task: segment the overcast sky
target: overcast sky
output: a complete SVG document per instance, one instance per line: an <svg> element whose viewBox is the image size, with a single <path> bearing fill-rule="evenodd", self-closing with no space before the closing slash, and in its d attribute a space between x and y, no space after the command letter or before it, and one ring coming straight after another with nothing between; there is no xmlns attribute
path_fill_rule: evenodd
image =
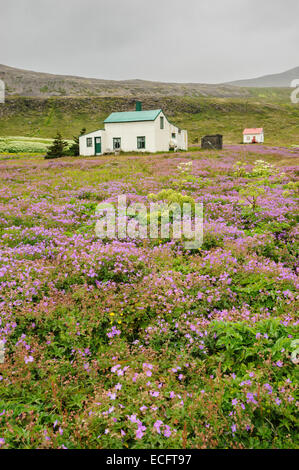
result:
<svg viewBox="0 0 299 470"><path fill-rule="evenodd" d="M217 83L236 79L249 78L270 73L281 72L299 65L299 0L7 0L0 0L0 63L20 68L52 73L111 79L126 79L135 78L162 81Z"/></svg>

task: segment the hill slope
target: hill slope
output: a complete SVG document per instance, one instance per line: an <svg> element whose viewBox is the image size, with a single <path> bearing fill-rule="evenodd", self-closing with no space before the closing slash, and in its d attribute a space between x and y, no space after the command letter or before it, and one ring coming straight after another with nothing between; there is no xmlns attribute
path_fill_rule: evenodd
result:
<svg viewBox="0 0 299 470"><path fill-rule="evenodd" d="M160 106L172 122L182 128L188 130L189 142L192 145L204 135L218 133L223 134L225 143L239 143L242 139L242 132L245 127L265 127L266 144L299 144L299 106L286 101L273 102L270 95L263 99L257 96L247 100L238 98L192 97L150 97L142 99L144 109L154 109ZM134 109L135 100L131 97L76 97L72 98L52 97L47 99L22 97L8 97L4 105L0 105L0 136L54 137L57 130L61 131L64 138L71 138L78 133L84 127L89 131L101 128L104 120L110 112Z"/></svg>
<svg viewBox="0 0 299 470"><path fill-rule="evenodd" d="M299 67L294 68L282 73L267 75L251 79L239 80L225 83L225 85L235 86L240 87L290 87L291 82L295 79L299 79Z"/></svg>
<svg viewBox="0 0 299 470"><path fill-rule="evenodd" d="M114 111L134 110L136 97L141 98L144 109L162 108L166 114L176 125L188 130L190 144L194 143L204 134L223 133L226 144L241 142L243 127L264 127L266 132L266 143L299 144L299 106L290 103L290 90L286 88L242 88L235 86L192 84L176 84L152 82L139 80L115 81L93 79L37 73L0 65L0 78L4 78L7 89L5 104L0 106L0 136L19 136L52 138L59 129L65 138L70 139L84 127L90 131L100 128L108 114Z"/></svg>
<svg viewBox="0 0 299 470"><path fill-rule="evenodd" d="M141 80L130 80L118 81L78 77L74 76L50 74L30 71L6 66L0 64L0 78L5 82L7 95L15 95L33 97L68 96L99 96L103 97L114 96L136 97L137 96L149 96L153 97L162 96L204 96L227 97L245 97L249 94L247 90L239 90L232 86L226 85L215 85L192 83L170 83L156 82Z"/></svg>

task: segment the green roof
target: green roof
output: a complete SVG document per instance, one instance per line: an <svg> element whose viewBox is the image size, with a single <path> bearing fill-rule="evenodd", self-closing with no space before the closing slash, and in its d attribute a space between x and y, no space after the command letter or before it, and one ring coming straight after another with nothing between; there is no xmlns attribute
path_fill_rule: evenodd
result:
<svg viewBox="0 0 299 470"><path fill-rule="evenodd" d="M122 112L116 112L112 113L108 116L104 122L105 123L116 123L127 122L150 121L154 121L160 113L162 109L159 109L155 110L138 111Z"/></svg>

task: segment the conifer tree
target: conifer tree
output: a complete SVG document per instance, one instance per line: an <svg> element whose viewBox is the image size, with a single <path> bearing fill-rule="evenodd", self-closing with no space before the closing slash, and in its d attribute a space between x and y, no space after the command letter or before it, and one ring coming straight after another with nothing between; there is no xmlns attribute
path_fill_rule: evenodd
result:
<svg viewBox="0 0 299 470"><path fill-rule="evenodd" d="M57 130L57 134L51 146L48 148L47 153L45 157L47 159L55 158L59 158L63 156L68 145L66 141L63 140L61 133Z"/></svg>
<svg viewBox="0 0 299 470"><path fill-rule="evenodd" d="M86 128L82 128L79 136L73 136L73 140L74 142L70 148L70 155L75 156L79 156L79 137L85 134L86 132Z"/></svg>

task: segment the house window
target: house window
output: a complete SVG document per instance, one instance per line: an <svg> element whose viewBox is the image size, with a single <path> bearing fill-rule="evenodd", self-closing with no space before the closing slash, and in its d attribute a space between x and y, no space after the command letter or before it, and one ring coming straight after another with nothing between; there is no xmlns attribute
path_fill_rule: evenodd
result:
<svg viewBox="0 0 299 470"><path fill-rule="evenodd" d="M139 136L141 137L137 137L137 148L140 149L145 149L145 136Z"/></svg>
<svg viewBox="0 0 299 470"><path fill-rule="evenodd" d="M92 138L90 137L88 138L86 138L86 146L88 147L92 147Z"/></svg>
<svg viewBox="0 0 299 470"><path fill-rule="evenodd" d="M164 129L164 118L162 115L160 118L160 129Z"/></svg>
<svg viewBox="0 0 299 470"><path fill-rule="evenodd" d="M119 150L121 147L121 138L113 138L113 149L115 150Z"/></svg>
<svg viewBox="0 0 299 470"><path fill-rule="evenodd" d="M176 133L172 133L172 138L175 139L176 137Z"/></svg>

